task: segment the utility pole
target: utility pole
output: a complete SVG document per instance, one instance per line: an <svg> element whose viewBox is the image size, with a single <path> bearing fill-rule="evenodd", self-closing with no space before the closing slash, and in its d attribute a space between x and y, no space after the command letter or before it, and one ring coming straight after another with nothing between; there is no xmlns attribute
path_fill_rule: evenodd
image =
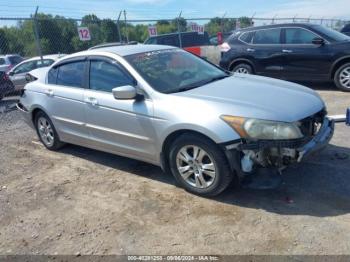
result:
<svg viewBox="0 0 350 262"><path fill-rule="evenodd" d="M119 38L119 42L121 43L122 41L120 27L120 23L119 25L120 21L120 18L122 14L122 11L120 11L119 14L117 21L117 26Z"/></svg>
<svg viewBox="0 0 350 262"><path fill-rule="evenodd" d="M126 36L126 40L128 44L129 42L128 30L127 23L126 14L126 10L124 10L124 18L125 24Z"/></svg>
<svg viewBox="0 0 350 262"><path fill-rule="evenodd" d="M39 7L38 5L36 8L36 10L34 16L34 28L35 38L37 53L40 57L42 64L43 62L43 58L42 53L40 40L39 35L37 19L37 15Z"/></svg>
<svg viewBox="0 0 350 262"><path fill-rule="evenodd" d="M227 13L228 12L225 12L222 17L221 19L220 28L222 35L224 32L224 19Z"/></svg>
<svg viewBox="0 0 350 262"><path fill-rule="evenodd" d="M254 21L253 20L256 14L256 13L255 11L250 20L250 26L254 26Z"/></svg>
<svg viewBox="0 0 350 262"><path fill-rule="evenodd" d="M182 11L181 11L177 19L177 27L178 31L179 43L180 48L182 48L182 42L180 28L180 20L182 13Z"/></svg>

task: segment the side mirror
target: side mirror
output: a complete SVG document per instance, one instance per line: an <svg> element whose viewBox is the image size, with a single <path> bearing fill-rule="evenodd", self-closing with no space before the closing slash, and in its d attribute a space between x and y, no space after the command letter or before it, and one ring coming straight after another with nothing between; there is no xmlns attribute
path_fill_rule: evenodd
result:
<svg viewBox="0 0 350 262"><path fill-rule="evenodd" d="M14 71L10 71L8 74L9 76L13 76L15 74Z"/></svg>
<svg viewBox="0 0 350 262"><path fill-rule="evenodd" d="M313 39L312 42L314 45L324 45L325 44L325 40L322 38L317 37Z"/></svg>
<svg viewBox="0 0 350 262"><path fill-rule="evenodd" d="M135 99L137 94L135 87L134 87L130 85L125 85L127 86L122 86L114 88L112 90L113 95L115 99L122 100Z"/></svg>

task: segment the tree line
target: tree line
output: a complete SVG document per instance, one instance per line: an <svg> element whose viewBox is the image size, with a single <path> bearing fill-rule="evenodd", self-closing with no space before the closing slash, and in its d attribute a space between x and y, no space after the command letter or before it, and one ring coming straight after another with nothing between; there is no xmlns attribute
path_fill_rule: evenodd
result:
<svg viewBox="0 0 350 262"><path fill-rule="evenodd" d="M110 42L117 42L129 40L143 43L148 36L148 25L144 24L136 24L126 23L123 21L119 21L119 25L114 21L110 19L101 19L93 14L84 16L80 22L75 20L53 15L41 13L37 15L37 25L42 53L47 54L63 53L67 54L83 50L98 44ZM34 28L34 19L18 21L16 25L0 28L0 54L16 53L26 57L37 56ZM215 35L221 31L228 32L236 28L237 19L221 18L217 17L210 20L205 26L205 30L211 35ZM158 34L172 33L178 31L178 24L181 31L186 31L189 23L183 18L176 18L172 20L161 20L156 23ZM78 26L84 26L88 27L91 35L91 41L80 41L77 29ZM245 16L238 19L241 27L245 27L251 25L251 20Z"/></svg>

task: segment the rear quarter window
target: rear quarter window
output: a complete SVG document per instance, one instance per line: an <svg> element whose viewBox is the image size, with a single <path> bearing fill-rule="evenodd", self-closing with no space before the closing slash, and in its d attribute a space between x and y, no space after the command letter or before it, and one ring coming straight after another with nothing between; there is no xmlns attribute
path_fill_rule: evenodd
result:
<svg viewBox="0 0 350 262"><path fill-rule="evenodd" d="M251 43L253 38L254 32L244 32L239 36L239 40L246 43Z"/></svg>
<svg viewBox="0 0 350 262"><path fill-rule="evenodd" d="M0 58L0 65L5 65L6 63L5 59L4 58Z"/></svg>

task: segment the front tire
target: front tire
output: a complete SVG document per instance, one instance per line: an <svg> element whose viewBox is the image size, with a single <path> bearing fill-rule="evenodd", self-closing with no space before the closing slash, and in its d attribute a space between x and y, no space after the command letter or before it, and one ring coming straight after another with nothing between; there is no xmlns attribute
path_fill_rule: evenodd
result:
<svg viewBox="0 0 350 262"><path fill-rule="evenodd" d="M233 179L233 175L228 164L225 156L221 149L213 142L201 136L189 134L185 134L175 140L170 149L169 158L170 168L172 173L179 184L186 190L197 195L208 196L214 196L219 194L227 188Z"/></svg>
<svg viewBox="0 0 350 262"><path fill-rule="evenodd" d="M232 72L244 74L253 74L253 68L249 65L245 63L241 63L233 67Z"/></svg>
<svg viewBox="0 0 350 262"><path fill-rule="evenodd" d="M60 141L55 128L51 120L50 119L44 112L40 111L35 115L35 119L34 121L37 133L40 140L46 148L50 150L55 151L61 148L61 147L65 144Z"/></svg>
<svg viewBox="0 0 350 262"><path fill-rule="evenodd" d="M350 92L350 63L347 63L343 65L336 71L334 78L334 81L336 85L338 88L339 89L346 92Z"/></svg>

